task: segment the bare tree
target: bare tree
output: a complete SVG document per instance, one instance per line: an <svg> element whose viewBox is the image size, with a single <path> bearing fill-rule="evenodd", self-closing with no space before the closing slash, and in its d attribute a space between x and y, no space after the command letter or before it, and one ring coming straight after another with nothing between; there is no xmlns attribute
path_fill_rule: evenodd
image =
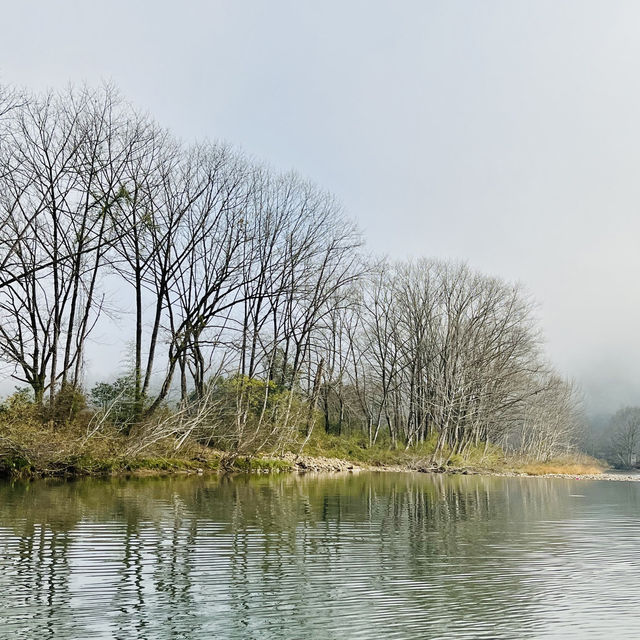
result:
<svg viewBox="0 0 640 640"><path fill-rule="evenodd" d="M0 270L2 274L0 305L3 321L0 327L0 354L14 365L17 377L31 386L39 402L48 388L52 403L59 383L77 384L80 374L84 344L100 312L99 275L109 243L110 224L107 212L117 199L120 188L120 171L127 153L126 122L119 111L117 95L108 87L100 91L81 90L28 98L22 106L11 111L3 133L4 143L0 159L1 213L4 222L0 236Z"/></svg>
<svg viewBox="0 0 640 640"><path fill-rule="evenodd" d="M397 263L362 260L360 234L332 196L294 174L279 175L222 144L182 145L150 120L129 108L110 87L34 95L0 91L0 359L11 367L15 378L30 385L39 404L52 406L62 390L81 386L89 338L108 306L111 317L133 316L133 335L122 335L134 345L126 399L133 398L132 432L143 449L163 437L223 444L236 454L303 442L310 437L321 408L326 432L360 433L369 445L385 443L392 448L430 446L434 463L443 464L475 447L499 444L540 460L574 447L580 424L576 390L545 363L529 297L518 287L476 272L465 265L432 260ZM174 418L159 409L171 404Z"/></svg>
<svg viewBox="0 0 640 640"><path fill-rule="evenodd" d="M626 407L617 411L611 419L609 429L610 437L609 442L610 456L621 466L628 468L636 467L638 454L640 453L640 408L636 407Z"/></svg>

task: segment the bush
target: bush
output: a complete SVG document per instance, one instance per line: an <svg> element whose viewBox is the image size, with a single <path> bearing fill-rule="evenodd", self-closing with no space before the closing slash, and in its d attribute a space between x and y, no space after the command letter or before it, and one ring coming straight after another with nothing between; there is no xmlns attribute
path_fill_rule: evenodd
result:
<svg viewBox="0 0 640 640"><path fill-rule="evenodd" d="M59 428L74 423L83 411L87 409L87 400L82 390L78 387L71 384L64 384L54 397L53 404L43 406L43 418Z"/></svg>
<svg viewBox="0 0 640 640"><path fill-rule="evenodd" d="M209 444L214 444L223 450L246 454L251 454L263 449L276 450L297 441L299 432L308 414L308 406L303 398L273 381L265 381L242 375L236 375L226 378L219 376L208 383L203 402L207 403L213 408L209 422L199 430L199 441Z"/></svg>
<svg viewBox="0 0 640 640"><path fill-rule="evenodd" d="M32 394L28 388L21 388L8 397L0 406L0 420L4 423L17 420L30 422L36 418L37 413Z"/></svg>
<svg viewBox="0 0 640 640"><path fill-rule="evenodd" d="M109 418L111 423L126 433L130 431L136 417L135 394L134 384L130 377L125 376L117 379L111 383L102 382L95 385L90 392L90 400L93 405Z"/></svg>

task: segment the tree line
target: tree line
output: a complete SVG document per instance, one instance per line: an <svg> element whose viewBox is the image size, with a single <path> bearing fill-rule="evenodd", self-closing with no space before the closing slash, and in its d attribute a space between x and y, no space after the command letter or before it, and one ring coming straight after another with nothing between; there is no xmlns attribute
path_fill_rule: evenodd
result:
<svg viewBox="0 0 640 640"><path fill-rule="evenodd" d="M426 259L399 263L367 257L358 230L333 196L293 173L279 174L222 143L183 144L149 117L134 110L110 87L35 94L5 88L0 90L0 356L11 376L28 387L47 420L74 413L73 398L83 393L92 337L99 323L111 322L131 350L125 377L97 385L90 394L94 408L87 434L111 426L136 435L141 448L160 438L174 437L178 446L189 439L240 451L302 446L316 428L341 436L360 435L370 445L384 443L392 448L429 444L438 458L462 455L470 447L498 445L539 460L573 449L579 436L580 420L576 391L544 359L531 301L519 287L476 272L465 265Z"/></svg>
<svg viewBox="0 0 640 640"><path fill-rule="evenodd" d="M605 415L594 418L589 426L588 435L585 448L590 455L597 457L606 461L616 468L627 469L637 468L640 460L640 406L623 406L610 415Z"/></svg>

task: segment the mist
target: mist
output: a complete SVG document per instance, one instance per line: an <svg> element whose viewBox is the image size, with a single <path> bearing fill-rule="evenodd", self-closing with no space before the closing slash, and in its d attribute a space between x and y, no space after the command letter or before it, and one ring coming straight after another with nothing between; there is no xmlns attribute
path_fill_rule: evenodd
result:
<svg viewBox="0 0 640 640"><path fill-rule="evenodd" d="M483 272L523 283L536 301L549 359L581 386L588 412L595 414L640 402L640 343L636 337L640 317L638 232L640 137L638 72L640 47L636 32L640 6L631 2L431 2L271 3L193 2L178 9L174 3L132 4L119 1L100 6L68 1L56 3L22 2L4 8L6 29L0 44L0 81L38 90L81 83L113 82L126 98L184 139L224 139L280 170L295 169L335 194L363 230L370 251L399 259L422 256L460 260ZM94 348L104 371L114 371L124 354L114 351L113 327L105 325L94 336Z"/></svg>

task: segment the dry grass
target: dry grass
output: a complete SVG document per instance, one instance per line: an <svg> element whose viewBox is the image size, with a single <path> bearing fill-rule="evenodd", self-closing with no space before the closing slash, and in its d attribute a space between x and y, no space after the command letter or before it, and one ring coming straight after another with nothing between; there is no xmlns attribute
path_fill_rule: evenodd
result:
<svg viewBox="0 0 640 640"><path fill-rule="evenodd" d="M95 415L89 411L80 411L74 419L68 421L45 419L40 409L23 394L16 394L0 405L0 476L97 475L137 472L181 472L223 469L237 471L283 471L291 469L292 463L270 457L267 451L264 457L240 456L213 450L189 438L176 440L176 436L156 437L143 447L138 439L146 435L138 428L127 434L107 422L94 424ZM318 457L335 458L366 466L398 467L409 470L434 468L435 439L408 450L391 450L386 442L370 448L363 436L343 437L329 436L319 431L306 444L304 454ZM446 451L440 454L450 470L511 471L533 475L593 475L602 473L606 467L597 460L578 454L541 462L520 458L507 458L499 447L469 448L462 457L459 453L450 457ZM301 443L297 442L293 450L299 451Z"/></svg>
<svg viewBox="0 0 640 640"><path fill-rule="evenodd" d="M595 475L602 474L606 467L596 459L585 456L580 456L575 459L558 459L545 462L528 462L514 465L514 470L532 475L545 475L549 474L572 475Z"/></svg>
<svg viewBox="0 0 640 640"><path fill-rule="evenodd" d="M208 470L217 469L220 457L218 453L192 442L187 443L177 452L175 439L167 438L159 440L141 454L129 454L130 438L108 425L88 438L87 422L78 421L56 427L50 422L43 422L33 406L26 404L20 407L0 408L0 476L22 477L55 476L104 475L135 472L177 472L204 469Z"/></svg>

